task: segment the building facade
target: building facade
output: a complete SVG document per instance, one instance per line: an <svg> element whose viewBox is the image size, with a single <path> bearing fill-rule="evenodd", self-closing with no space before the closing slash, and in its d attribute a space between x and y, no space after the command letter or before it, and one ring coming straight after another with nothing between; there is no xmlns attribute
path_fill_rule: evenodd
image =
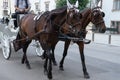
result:
<svg viewBox="0 0 120 80"><path fill-rule="evenodd" d="M40 10L44 12L45 11L50 11L56 8L56 5L55 0L40 0Z"/></svg>
<svg viewBox="0 0 120 80"><path fill-rule="evenodd" d="M2 16L7 16L9 13L13 11L14 10L10 8L13 8L12 3L14 3L14 0L9 1L11 0L1 0L0 5L0 18L4 17Z"/></svg>
<svg viewBox="0 0 120 80"><path fill-rule="evenodd" d="M0 18L3 18L1 17L11 14L9 13L14 13L15 9L14 8L14 1L16 0L1 0L0 7ZM44 11L45 11L45 7L46 9L45 4L47 4L49 5L48 9L50 10L54 8L49 7L52 5L51 2L52 1L54 0L30 0L31 6L31 11L34 11L34 13L37 13L41 11L41 10Z"/></svg>
<svg viewBox="0 0 120 80"><path fill-rule="evenodd" d="M49 11L56 8L55 0L30 0L31 6L31 11L34 11L34 13L39 13L37 12L43 11L44 12L45 11ZM14 9L15 11L14 6L14 0L1 0L0 7L0 18L2 18L2 17L7 15L11 13L14 13Z"/></svg>
<svg viewBox="0 0 120 80"><path fill-rule="evenodd" d="M105 13L105 19L104 17L106 25L106 26L112 28L116 28L118 30L118 34L120 34L120 0L109 0L109 5L107 0L103 0L102 4L103 2L102 7L102 8Z"/></svg>

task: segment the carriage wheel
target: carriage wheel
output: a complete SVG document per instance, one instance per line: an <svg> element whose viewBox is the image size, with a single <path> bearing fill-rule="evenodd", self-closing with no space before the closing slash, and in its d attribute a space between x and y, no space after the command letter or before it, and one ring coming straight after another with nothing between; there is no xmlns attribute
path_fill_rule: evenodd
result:
<svg viewBox="0 0 120 80"><path fill-rule="evenodd" d="M10 58L11 52L11 46L10 42L8 38L9 37L5 35L3 36L2 45L2 49L4 58L7 60Z"/></svg>
<svg viewBox="0 0 120 80"><path fill-rule="evenodd" d="M38 57L39 55L39 58L42 54L42 50L39 42L38 41L35 42L36 44L35 48L36 46L36 52Z"/></svg>

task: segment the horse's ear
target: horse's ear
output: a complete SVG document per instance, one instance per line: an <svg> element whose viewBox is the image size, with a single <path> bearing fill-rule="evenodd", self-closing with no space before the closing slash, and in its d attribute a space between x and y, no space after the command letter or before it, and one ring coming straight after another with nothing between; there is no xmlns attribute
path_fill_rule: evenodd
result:
<svg viewBox="0 0 120 80"><path fill-rule="evenodd" d="M103 12L101 12L102 17L105 17L105 13Z"/></svg>
<svg viewBox="0 0 120 80"><path fill-rule="evenodd" d="M68 9L70 9L72 6L68 0L66 0Z"/></svg>
<svg viewBox="0 0 120 80"><path fill-rule="evenodd" d="M97 5L99 7L101 7L102 3L101 5L101 0L100 0Z"/></svg>
<svg viewBox="0 0 120 80"><path fill-rule="evenodd" d="M78 0L77 0L74 6L75 6L77 9L79 5Z"/></svg>

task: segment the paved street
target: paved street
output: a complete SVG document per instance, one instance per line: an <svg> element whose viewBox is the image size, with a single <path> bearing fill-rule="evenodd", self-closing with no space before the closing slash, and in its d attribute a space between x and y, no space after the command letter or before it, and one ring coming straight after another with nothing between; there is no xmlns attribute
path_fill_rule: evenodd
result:
<svg viewBox="0 0 120 80"><path fill-rule="evenodd" d="M91 78L87 80L119 80L120 78L120 52L120 47L107 45L91 43L92 44L85 45L85 52L86 62L87 68ZM0 48L0 80L48 80L43 71L43 64L44 62L40 57L36 56L35 49L33 46L30 46L28 50L28 58L30 62L32 69L30 70L27 69L25 65L21 64L22 52L21 50L16 53L12 49L12 54L10 59L9 60L5 60L3 57L1 50L2 51ZM65 71L60 71L58 66L53 66L53 80L85 80L82 71L81 61L80 59L78 47L74 44L75 45L71 45L69 49L69 53L65 61L64 67ZM62 55L63 49L63 42L59 42L56 47L55 54L58 64L60 60Z"/></svg>

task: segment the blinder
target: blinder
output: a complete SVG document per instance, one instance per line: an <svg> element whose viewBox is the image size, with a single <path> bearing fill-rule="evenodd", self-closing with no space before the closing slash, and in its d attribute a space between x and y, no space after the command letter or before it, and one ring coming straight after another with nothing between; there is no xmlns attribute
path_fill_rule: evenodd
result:
<svg viewBox="0 0 120 80"><path fill-rule="evenodd" d="M105 17L105 13L103 12L101 12L102 17Z"/></svg>

